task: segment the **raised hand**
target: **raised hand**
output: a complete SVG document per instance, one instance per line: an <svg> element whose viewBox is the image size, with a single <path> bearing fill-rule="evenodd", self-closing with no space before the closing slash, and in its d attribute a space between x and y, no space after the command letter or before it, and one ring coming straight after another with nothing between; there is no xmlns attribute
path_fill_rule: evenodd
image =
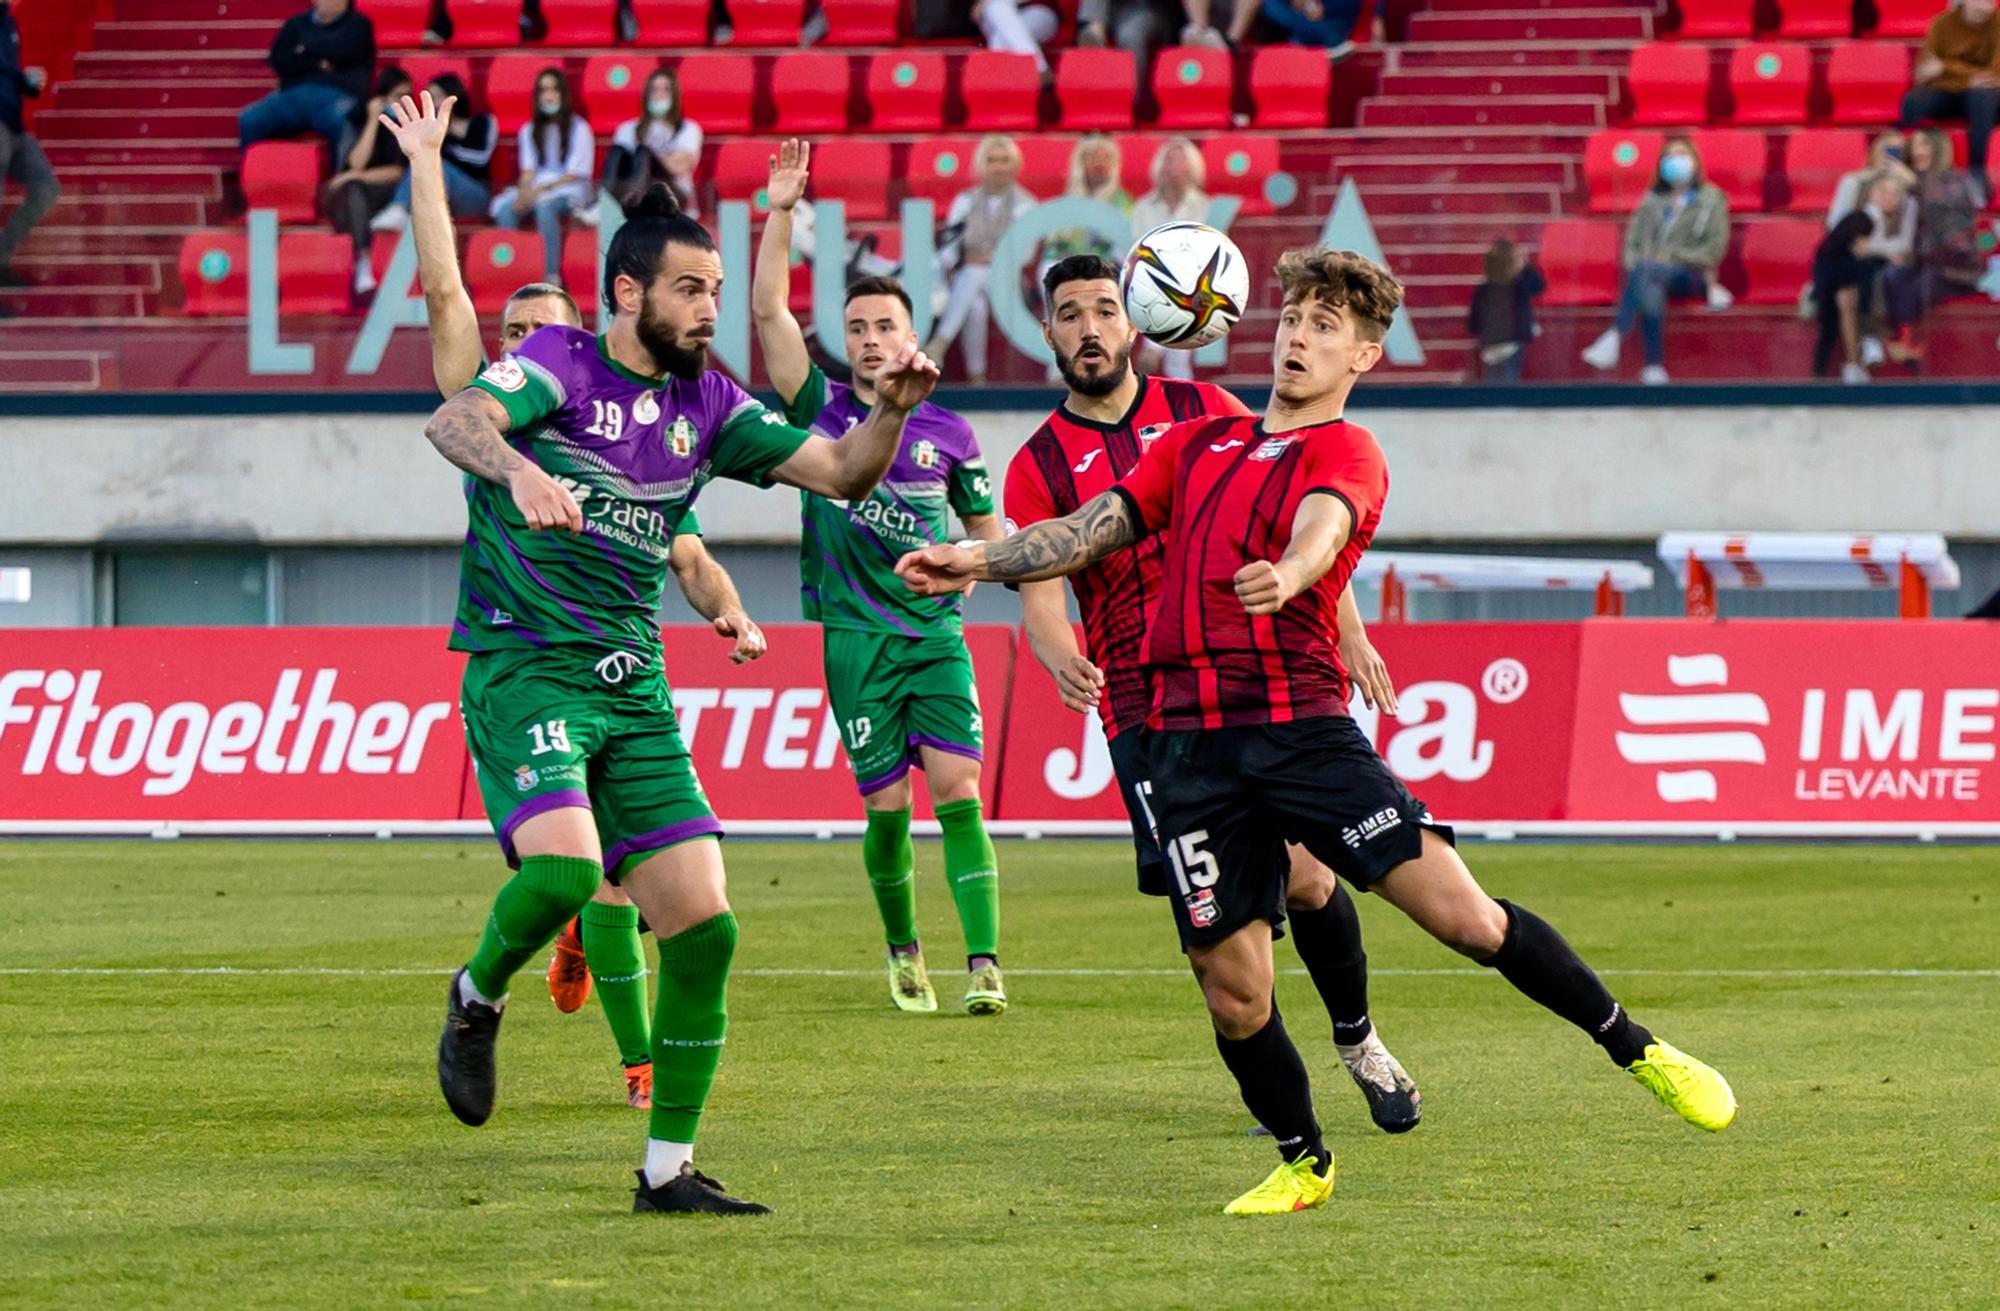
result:
<svg viewBox="0 0 2000 1311"><path fill-rule="evenodd" d="M790 211L803 198L809 176L810 145L802 139L788 138L781 145L777 154L769 158L770 171L766 191L769 207L773 210Z"/></svg>
<svg viewBox="0 0 2000 1311"><path fill-rule="evenodd" d="M457 98L448 96L441 105L435 105L427 88L421 94L421 106L407 94L379 116L379 120L393 135L406 156L414 158L421 153L439 154Z"/></svg>
<svg viewBox="0 0 2000 1311"><path fill-rule="evenodd" d="M896 571L910 591L920 595L943 595L967 590L975 580L976 557L974 549L949 544L926 547L904 555L896 564Z"/></svg>
<svg viewBox="0 0 2000 1311"><path fill-rule="evenodd" d="M878 402L906 411L912 410L930 396L939 378L939 366L922 352L912 340L902 346L893 360L876 373L875 386Z"/></svg>

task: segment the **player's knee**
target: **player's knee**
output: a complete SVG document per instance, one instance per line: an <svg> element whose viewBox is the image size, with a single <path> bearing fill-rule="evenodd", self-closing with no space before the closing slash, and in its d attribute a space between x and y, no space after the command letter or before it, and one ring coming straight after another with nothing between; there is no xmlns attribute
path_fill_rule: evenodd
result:
<svg viewBox="0 0 2000 1311"><path fill-rule="evenodd" d="M873 811L902 811L911 809L913 799L911 786L907 776L865 795L863 802L865 809Z"/></svg>
<svg viewBox="0 0 2000 1311"><path fill-rule="evenodd" d="M1213 1026L1218 1033L1231 1040L1241 1040L1254 1036L1268 1024L1271 1011L1271 1000L1268 992L1257 993L1204 983L1204 992Z"/></svg>
<svg viewBox="0 0 2000 1311"><path fill-rule="evenodd" d="M1505 939L1507 928L1507 918L1504 908L1491 898L1482 895L1476 899L1454 907L1433 930L1435 936L1456 951L1471 958L1483 960L1498 952Z"/></svg>
<svg viewBox="0 0 2000 1311"><path fill-rule="evenodd" d="M1336 884L1333 872L1301 849L1293 848L1291 855L1291 862L1287 885L1286 906L1291 911L1315 911L1324 907L1332 896Z"/></svg>
<svg viewBox="0 0 2000 1311"><path fill-rule="evenodd" d="M980 799L980 780L978 772L974 769L963 774L939 781L931 787L932 799L934 806Z"/></svg>

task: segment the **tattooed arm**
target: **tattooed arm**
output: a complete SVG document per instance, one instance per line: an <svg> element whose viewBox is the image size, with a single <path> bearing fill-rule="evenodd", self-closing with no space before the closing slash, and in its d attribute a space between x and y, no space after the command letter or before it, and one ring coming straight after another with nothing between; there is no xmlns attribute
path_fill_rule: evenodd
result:
<svg viewBox="0 0 2000 1311"><path fill-rule="evenodd" d="M504 407L490 393L470 387L444 403L425 427L425 436L447 460L466 472L508 488L528 527L539 530L561 527L575 534L583 531L582 513L572 493L503 440L511 421Z"/></svg>
<svg viewBox="0 0 2000 1311"><path fill-rule="evenodd" d="M1101 494L1066 517L1039 522L998 542L936 546L907 554L898 562L897 571L911 591L929 596L964 590L974 580L1032 582L1069 575L1139 540L1144 530L1127 496L1115 491Z"/></svg>

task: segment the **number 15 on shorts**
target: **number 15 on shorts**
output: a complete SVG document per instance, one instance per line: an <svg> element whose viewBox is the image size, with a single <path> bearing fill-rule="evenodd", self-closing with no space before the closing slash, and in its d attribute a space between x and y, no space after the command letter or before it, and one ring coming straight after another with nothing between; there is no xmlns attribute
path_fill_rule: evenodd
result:
<svg viewBox="0 0 2000 1311"><path fill-rule="evenodd" d="M1166 852L1183 897L1191 896L1197 889L1211 889L1220 879L1219 865L1213 853L1203 850L1201 845L1208 840L1207 830L1198 828L1166 844Z"/></svg>

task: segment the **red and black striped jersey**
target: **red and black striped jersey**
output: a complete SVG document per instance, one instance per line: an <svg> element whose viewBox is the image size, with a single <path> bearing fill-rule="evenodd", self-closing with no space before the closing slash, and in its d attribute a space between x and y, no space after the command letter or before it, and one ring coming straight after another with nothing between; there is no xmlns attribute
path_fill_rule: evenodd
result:
<svg viewBox="0 0 2000 1311"><path fill-rule="evenodd" d="M1155 684L1150 724L1169 730L1213 728L1346 715L1349 686L1338 652L1338 601L1379 523L1388 488L1387 465L1378 444L1366 428L1340 420L1270 435L1259 419L1227 416L1178 424L1156 440L1133 472L1118 485L1149 532L1167 532L1160 604L1149 631L1146 659ZM1323 493L1340 498L1353 517L1351 534L1324 576L1272 616L1252 616L1233 590L1235 574L1254 560L1278 561L1290 542L1295 517L1306 496Z"/></svg>
<svg viewBox="0 0 2000 1311"><path fill-rule="evenodd" d="M1247 415L1247 409L1229 392L1213 384L1144 376L1128 413L1110 424L1084 419L1059 406L1013 458L1006 474L1003 509L1008 532L1071 513L1131 473L1154 440L1174 424L1206 415ZM1160 596L1161 560L1166 541L1157 534L1070 577L1082 617L1088 654L1107 676L1101 715L1108 736L1143 726L1153 700L1144 664L1144 632Z"/></svg>

